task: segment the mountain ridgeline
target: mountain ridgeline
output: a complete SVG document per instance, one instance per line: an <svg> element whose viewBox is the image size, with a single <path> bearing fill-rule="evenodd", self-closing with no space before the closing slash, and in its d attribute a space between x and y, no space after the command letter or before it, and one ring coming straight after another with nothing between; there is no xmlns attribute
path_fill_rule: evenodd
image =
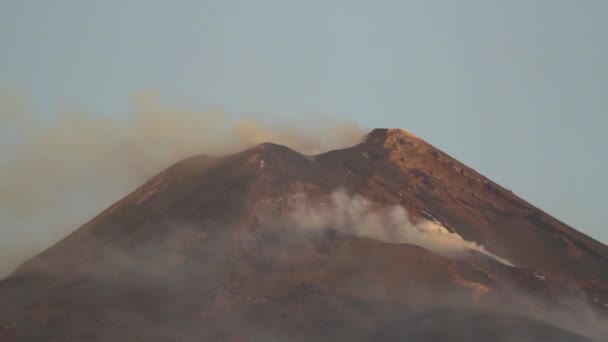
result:
<svg viewBox="0 0 608 342"><path fill-rule="evenodd" d="M397 129L374 129L359 145L308 157L281 145L266 143L220 159L198 154L165 170L53 246L23 264L0 283L0 341L132 340L151 341L602 341L608 332L608 247L552 217L410 133Z"/></svg>

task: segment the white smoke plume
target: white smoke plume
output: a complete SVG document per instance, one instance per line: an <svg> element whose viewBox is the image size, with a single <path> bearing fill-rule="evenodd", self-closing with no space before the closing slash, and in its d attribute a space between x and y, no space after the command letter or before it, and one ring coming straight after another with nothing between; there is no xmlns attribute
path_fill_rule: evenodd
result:
<svg viewBox="0 0 608 342"><path fill-rule="evenodd" d="M464 240L460 235L451 232L438 223L426 220L421 220L414 223L404 208L400 206L381 207L371 202L359 195L350 195L343 189L332 192L327 203L312 202L306 195L296 195L291 200L291 211L288 217L289 221L299 228L312 232L331 227L341 233L378 240L382 242L400 244L404 243L418 245L438 254L451 258L464 256L471 251L476 251L492 258L506 265L513 266L509 261L491 253L476 243Z"/></svg>
<svg viewBox="0 0 608 342"><path fill-rule="evenodd" d="M303 153L312 154L356 144L364 136L364 130L352 122L333 120L318 114L313 120L271 118L267 121L248 119L233 120L222 108L198 110L162 103L157 92L143 92L132 97L130 112L119 117L107 115L92 114L78 109L62 110L46 121L29 113L27 98L17 92L0 92L0 279L26 259L48 247L162 170L181 159L200 153L219 156L265 142L272 142L288 146Z"/></svg>

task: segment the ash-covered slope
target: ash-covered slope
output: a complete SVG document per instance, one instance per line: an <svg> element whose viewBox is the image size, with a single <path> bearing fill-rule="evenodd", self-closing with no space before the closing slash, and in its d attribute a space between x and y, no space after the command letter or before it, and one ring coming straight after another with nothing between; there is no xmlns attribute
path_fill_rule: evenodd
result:
<svg viewBox="0 0 608 342"><path fill-rule="evenodd" d="M225 158L193 157L174 165L43 253L25 263L0 284L0 340L207 340L230 341L253 340L468 340L525 340L582 341L600 336L608 298L608 248L551 217L418 138L402 130L373 130L359 146L308 157L282 146L267 143Z"/></svg>

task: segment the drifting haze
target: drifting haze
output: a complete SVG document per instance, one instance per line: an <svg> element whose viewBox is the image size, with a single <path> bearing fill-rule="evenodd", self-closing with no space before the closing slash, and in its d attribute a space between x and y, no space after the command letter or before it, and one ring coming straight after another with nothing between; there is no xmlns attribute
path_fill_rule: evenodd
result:
<svg viewBox="0 0 608 342"><path fill-rule="evenodd" d="M0 95L0 139L5 139L0 162L0 277L4 276L25 259L49 246L171 164L191 155L203 153L213 155L231 153L255 144L270 141L288 146L303 153L312 154L357 143L365 132L354 123L333 120L318 115L314 119L314 126L303 120L276 120L272 123L247 119L233 120L222 108L200 111L162 104L156 92L140 93L132 98L132 113L125 119L113 119L107 116L99 116L76 110L63 111L47 124L26 113L26 100L17 94Z"/></svg>
<svg viewBox="0 0 608 342"><path fill-rule="evenodd" d="M389 243L407 243L421 246L443 256L450 257L456 257L463 256L472 251L478 252L488 256L504 264L512 266L510 262L487 251L484 247L465 240L459 234L450 232L439 223L426 220L414 222L410 219L408 213L400 206L379 207L361 196L351 196L343 190L337 190L332 193L327 204L320 205L316 202L311 201L304 195L299 195L293 198L293 210L288 217L297 227L315 231L319 229L332 228L343 233L369 238Z"/></svg>

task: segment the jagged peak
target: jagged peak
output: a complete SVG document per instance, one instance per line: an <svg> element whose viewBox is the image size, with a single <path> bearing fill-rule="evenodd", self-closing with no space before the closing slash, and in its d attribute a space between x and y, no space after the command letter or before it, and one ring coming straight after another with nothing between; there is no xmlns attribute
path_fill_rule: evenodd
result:
<svg viewBox="0 0 608 342"><path fill-rule="evenodd" d="M412 133L402 129L398 128L376 128L366 135L364 142L371 143L382 144L384 145L390 142L399 141L399 139L418 139L418 137Z"/></svg>
<svg viewBox="0 0 608 342"><path fill-rule="evenodd" d="M304 158L304 156L299 152L285 145L280 144L271 142L266 142L253 146L244 152L263 157L267 157L272 155L277 156L296 156Z"/></svg>
<svg viewBox="0 0 608 342"><path fill-rule="evenodd" d="M386 149L391 151L400 150L405 146L420 146L419 142L423 142L422 146L427 145L423 141L411 132L397 128L388 129L390 128L378 128L373 130L364 138L364 143L379 145Z"/></svg>
<svg viewBox="0 0 608 342"><path fill-rule="evenodd" d="M303 162L309 162L310 158L284 145L270 142L265 142L254 146L238 154L246 156L248 162L257 165L260 170L265 169L269 166L276 165L279 163L290 163L293 165L298 165Z"/></svg>

